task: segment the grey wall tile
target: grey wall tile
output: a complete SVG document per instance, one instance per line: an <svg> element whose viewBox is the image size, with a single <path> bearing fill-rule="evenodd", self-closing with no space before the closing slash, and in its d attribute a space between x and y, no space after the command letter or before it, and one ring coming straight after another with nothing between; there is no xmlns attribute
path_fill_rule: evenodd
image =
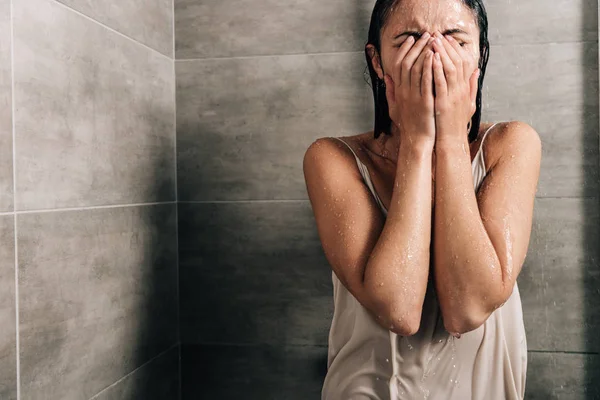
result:
<svg viewBox="0 0 600 400"><path fill-rule="evenodd" d="M12 211L13 207L13 164L12 119L12 91L11 54L10 13L10 0L0 0L0 212L5 211Z"/></svg>
<svg viewBox="0 0 600 400"><path fill-rule="evenodd" d="M180 376L179 373L179 360L180 346L177 345L141 367L112 386L108 388L92 398L91 400L121 400L125 399L164 400L175 400L179 399Z"/></svg>
<svg viewBox="0 0 600 400"><path fill-rule="evenodd" d="M182 350L182 400L209 399L232 399L241 398L249 400L279 399L294 400L319 399L326 368L327 348L310 346L245 346L183 345Z"/></svg>
<svg viewBox="0 0 600 400"><path fill-rule="evenodd" d="M260 1L238 1L228 0L210 3L191 0L175 0L176 33L176 58L183 59L256 55L273 55L352 51L363 51L367 38L367 32L374 3L374 0L359 0L350 2L339 0L324 2L305 0L293 4L272 0ZM593 0L558 0L550 7L542 0L513 3L509 0L486 1L489 23L489 39L492 44L524 43L573 42L584 40L597 41L597 3Z"/></svg>
<svg viewBox="0 0 600 400"><path fill-rule="evenodd" d="M81 0L56 0L62 3L152 48L170 57L174 57L173 22L173 0L131 0L125 1L111 0L107 1Z"/></svg>
<svg viewBox="0 0 600 400"><path fill-rule="evenodd" d="M89 398L178 342L177 311L177 286L175 204L166 205L23 214L18 216L18 250L19 262L21 389L22 399L74 399Z"/></svg>
<svg viewBox="0 0 600 400"><path fill-rule="evenodd" d="M172 61L99 25L52 1L44 0L15 1L15 62L17 154L17 206L18 210L133 203L174 200L174 82Z"/></svg>
<svg viewBox="0 0 600 400"><path fill-rule="evenodd" d="M225 342L230 343L309 344L325 345L333 311L331 269L323 254L309 203L303 202L267 202L204 204L179 204L181 337L183 343Z"/></svg>
<svg viewBox="0 0 600 400"><path fill-rule="evenodd" d="M11 215L0 216L0 328L0 372L0 399L7 400L17 400L16 338L15 295L15 282L14 227L14 217Z"/></svg>
<svg viewBox="0 0 600 400"><path fill-rule="evenodd" d="M516 46L496 46L491 49L489 64L484 83L484 119L492 121L521 120L529 123L539 132L543 145L542 165L537 197L578 196L597 196L600 188L598 165L598 45L591 43L563 43L555 44Z"/></svg>
<svg viewBox="0 0 600 400"><path fill-rule="evenodd" d="M597 289L600 285L600 250L597 245L600 240L600 221L597 198L585 199L536 199L533 226L529 249L519 280L528 345L529 350L595 352L600 351L600 338L597 334L600 329L600 293Z"/></svg>
<svg viewBox="0 0 600 400"><path fill-rule="evenodd" d="M326 2L315 0L304 0L292 3L274 0L252 1L227 0L216 2L205 2L190 0L175 0L176 38L176 59L183 59L255 55L292 54L322 52L363 51L367 38L367 29L375 0L357 0L349 2L344 0L330 0Z"/></svg>
<svg viewBox="0 0 600 400"><path fill-rule="evenodd" d="M330 55L311 55L238 59L202 60L176 63L177 77L177 109L178 187L180 200L306 199L307 195L302 170L302 159L307 147L318 137L354 134L372 129L372 90L363 79L366 63L362 54L345 53Z"/></svg>
<svg viewBox="0 0 600 400"><path fill-rule="evenodd" d="M600 398L600 361L600 356L588 354L542 353L528 353L528 367L525 400L552 400L557 399L580 400L591 400Z"/></svg>
<svg viewBox="0 0 600 400"><path fill-rule="evenodd" d="M533 0L514 2L510 0L485 0L484 3L488 14L489 26L489 39L492 44L510 43L515 44L532 43L598 41L598 5L597 0L554 0L550 8L545 0Z"/></svg>

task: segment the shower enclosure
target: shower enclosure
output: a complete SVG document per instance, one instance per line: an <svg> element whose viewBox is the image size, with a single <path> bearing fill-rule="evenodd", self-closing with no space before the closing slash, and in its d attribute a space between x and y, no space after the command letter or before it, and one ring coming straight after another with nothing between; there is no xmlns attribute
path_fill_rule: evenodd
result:
<svg viewBox="0 0 600 400"><path fill-rule="evenodd" d="M270 0L145 0L92 2L85 0L0 0L0 365L0 400L124 399L318 399L326 366L328 332L332 315L331 270L321 248L302 173L303 153L317 137L354 135L372 129L372 97L365 79L364 41L374 0L344 0L285 2ZM543 155L531 240L519 282L529 349L527 399L600 399L600 283L598 3L590 0L527 1L487 0L491 48L484 93L484 121L522 120L536 128L543 142Z"/></svg>

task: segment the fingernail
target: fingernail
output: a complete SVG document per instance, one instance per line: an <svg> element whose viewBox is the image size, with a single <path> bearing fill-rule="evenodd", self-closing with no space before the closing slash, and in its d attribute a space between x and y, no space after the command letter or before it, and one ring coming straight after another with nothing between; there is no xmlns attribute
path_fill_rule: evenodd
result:
<svg viewBox="0 0 600 400"><path fill-rule="evenodd" d="M453 36L447 35L445 37L448 41L452 41L455 40L451 37Z"/></svg>
<svg viewBox="0 0 600 400"><path fill-rule="evenodd" d="M439 44L442 44L442 40L438 37L434 40Z"/></svg>
<svg viewBox="0 0 600 400"><path fill-rule="evenodd" d="M425 39L429 38L430 36L431 35L427 32L426 32L422 34L422 38Z"/></svg>

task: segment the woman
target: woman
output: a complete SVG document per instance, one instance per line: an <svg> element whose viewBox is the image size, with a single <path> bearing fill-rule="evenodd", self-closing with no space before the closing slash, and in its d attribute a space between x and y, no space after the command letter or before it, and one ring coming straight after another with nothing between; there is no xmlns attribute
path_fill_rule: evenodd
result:
<svg viewBox="0 0 600 400"><path fill-rule="evenodd" d="M480 123L482 84L489 50L486 13L481 0L378 0L373 11L366 52L375 101L375 130L343 138L324 137L311 144L304 157L304 174L323 249L332 269L335 309L329 337L328 367L321 398L331 400L366 399L520 399L524 397L527 355L520 296L516 281L527 253L541 156L541 142L536 132L524 122Z"/></svg>

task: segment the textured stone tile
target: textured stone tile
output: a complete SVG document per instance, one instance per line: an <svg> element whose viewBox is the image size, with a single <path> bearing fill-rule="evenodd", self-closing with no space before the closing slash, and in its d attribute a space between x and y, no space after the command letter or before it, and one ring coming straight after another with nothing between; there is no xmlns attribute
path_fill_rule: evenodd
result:
<svg viewBox="0 0 600 400"><path fill-rule="evenodd" d="M294 400L316 399L320 398L321 389L326 370L327 349L323 347L305 346L272 346L266 345L252 346L182 345L182 400L205 399L232 399L241 398L249 400L279 399Z"/></svg>
<svg viewBox="0 0 600 400"><path fill-rule="evenodd" d="M489 26L489 39L492 44L512 44L562 42L598 41L598 4L596 0L554 0L550 8L545 0L533 0L513 2L512 0L485 0L484 3L488 14Z"/></svg>
<svg viewBox="0 0 600 400"><path fill-rule="evenodd" d="M289 3L272 0L255 1L249 0L224 0L217 2L202 2L191 0L175 0L176 38L176 58L183 59L258 55L270 55L362 51L368 37L367 33L374 4L374 0L358 0L352 1L332 0L325 2L306 0ZM484 2L488 11L489 29L489 39L492 44L522 44L558 42L598 41L597 3L592 0L557 0L550 7L542 0L532 0L525 2L513 2L509 0L489 0Z"/></svg>
<svg viewBox="0 0 600 400"><path fill-rule="evenodd" d="M0 328L0 372L0 399L5 400L17 400L16 338L15 295L15 286L14 223L14 217L11 215L0 216Z"/></svg>
<svg viewBox="0 0 600 400"><path fill-rule="evenodd" d="M44 0L15 1L15 60L17 155L17 209L22 210L164 201L175 200L174 122L174 82L172 62L162 55L143 47L52 1Z"/></svg>
<svg viewBox="0 0 600 400"><path fill-rule="evenodd" d="M600 285L600 251L598 244L600 237L600 223L598 198L585 199L563 198L561 199L536 199L533 227L528 253L519 280L528 345L529 350L587 352L598 352L600 348L600 293L598 289Z"/></svg>
<svg viewBox="0 0 600 400"><path fill-rule="evenodd" d="M179 399L180 378L179 375L179 346L176 346L141 367L112 386L108 388L92 398L91 400L114 400L133 399L156 400L175 400Z"/></svg>
<svg viewBox="0 0 600 400"><path fill-rule="evenodd" d="M293 2L283 2L275 0L254 1L250 0L227 0L207 2L188 0L175 0L176 38L176 59L182 59L277 54L296 54L322 52L362 51L367 40L367 32L373 6L376 2L372 0L355 0L350 2L343 0L330 0L325 2L314 0L304 0Z"/></svg>
<svg viewBox="0 0 600 400"><path fill-rule="evenodd" d="M484 83L484 121L522 120L531 124L540 134L543 150L541 171L537 197L562 197L597 196L599 192L598 155L598 105L599 101L598 86L598 54L597 43L562 43L525 46L496 46L491 49L489 64Z"/></svg>
<svg viewBox="0 0 600 400"><path fill-rule="evenodd" d="M174 203L166 205L23 214L18 216L19 288L21 394L23 399L79 399L91 397L178 342L177 307L176 225Z"/></svg>
<svg viewBox="0 0 600 400"><path fill-rule="evenodd" d="M173 0L129 0L125 1L111 0L98 1L90 0L56 0L121 33L138 41L168 56L173 58Z"/></svg>
<svg viewBox="0 0 600 400"><path fill-rule="evenodd" d="M366 62L361 54L341 54L251 58L247 59L204 60L177 63L178 186L180 200L307 199L306 188L302 171L302 160L307 147L318 137L356 134L372 129L372 93L364 78Z"/></svg>
<svg viewBox="0 0 600 400"><path fill-rule="evenodd" d="M10 0L0 0L0 212L13 210L13 163L12 118L12 102L11 49L10 20Z"/></svg>
<svg viewBox="0 0 600 400"><path fill-rule="evenodd" d="M536 400L565 399L572 400L591 400L600 398L600 355L587 354L543 353L529 353L527 382L525 400Z"/></svg>
<svg viewBox="0 0 600 400"><path fill-rule="evenodd" d="M192 204L179 204L181 339L185 344L210 342L231 343L306 344L326 345L333 311L331 269L323 253L314 223L310 206L307 202L254 202L250 203Z"/></svg>

